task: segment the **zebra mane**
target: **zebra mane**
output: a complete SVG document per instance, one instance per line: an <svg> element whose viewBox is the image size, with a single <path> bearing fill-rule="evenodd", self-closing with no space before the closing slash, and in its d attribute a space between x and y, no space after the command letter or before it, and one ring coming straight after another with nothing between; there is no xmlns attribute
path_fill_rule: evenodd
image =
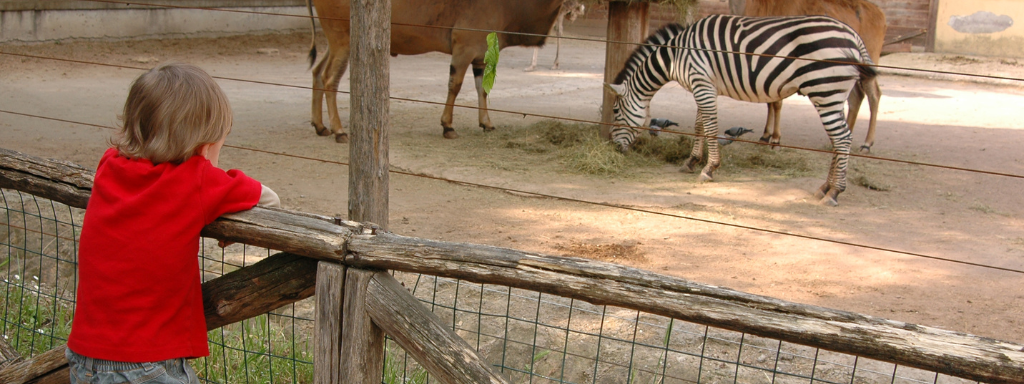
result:
<svg viewBox="0 0 1024 384"><path fill-rule="evenodd" d="M632 74L645 58L649 56L657 49L666 44L667 41L682 32L686 27L677 23L670 23L660 29L652 34L631 54L624 67L615 78L614 84L621 84Z"/></svg>

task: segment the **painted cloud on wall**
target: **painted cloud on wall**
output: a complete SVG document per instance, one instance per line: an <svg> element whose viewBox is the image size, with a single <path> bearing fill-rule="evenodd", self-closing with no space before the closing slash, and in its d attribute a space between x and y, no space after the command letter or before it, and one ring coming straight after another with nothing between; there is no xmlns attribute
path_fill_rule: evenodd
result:
<svg viewBox="0 0 1024 384"><path fill-rule="evenodd" d="M1001 32L1013 25L1013 19L1007 15L997 15L993 13L985 11L980 11L968 16L951 16L948 25L958 32L972 34L977 34Z"/></svg>

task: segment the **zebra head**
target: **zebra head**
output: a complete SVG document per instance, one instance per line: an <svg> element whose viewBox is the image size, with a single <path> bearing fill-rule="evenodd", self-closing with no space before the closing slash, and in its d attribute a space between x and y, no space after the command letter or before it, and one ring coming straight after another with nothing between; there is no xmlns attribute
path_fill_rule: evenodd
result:
<svg viewBox="0 0 1024 384"><path fill-rule="evenodd" d="M640 103L629 103L625 96L627 91L627 86L623 84L615 84L605 83L606 88L615 94L616 99L612 106L615 125L611 128L610 132L612 140L617 144L620 152L624 153L628 152L638 133L636 127L646 127L649 118L646 107Z"/></svg>

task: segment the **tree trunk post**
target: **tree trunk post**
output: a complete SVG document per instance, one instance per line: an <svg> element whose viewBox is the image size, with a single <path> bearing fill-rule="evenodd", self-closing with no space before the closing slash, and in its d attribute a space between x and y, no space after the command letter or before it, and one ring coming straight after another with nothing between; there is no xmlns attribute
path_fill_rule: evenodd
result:
<svg viewBox="0 0 1024 384"><path fill-rule="evenodd" d="M388 229L389 158L388 154L389 100L389 70L391 27L391 0L353 0L351 4L351 64L350 125L352 136L350 145L349 188L348 214L351 220L362 222L372 222L384 229Z"/></svg>
<svg viewBox="0 0 1024 384"><path fill-rule="evenodd" d="M649 2L642 2L610 1L607 31L606 57L604 79L605 83L612 83L625 64L632 52L639 46L634 43L641 43L648 36ZM615 122L612 107L615 101L616 95L607 89L603 88L602 118L600 132L601 137L606 140L610 140L611 124Z"/></svg>
<svg viewBox="0 0 1024 384"><path fill-rule="evenodd" d="M315 288L316 308L314 323L315 334L314 347L314 384L333 384L340 383L343 376L341 369L344 358L342 352L343 303L345 296L345 266L337 263L322 261L318 263Z"/></svg>
<svg viewBox="0 0 1024 384"><path fill-rule="evenodd" d="M341 367L342 383L378 383L382 382L384 358L384 331L373 322L367 310L367 289L376 271L350 268L346 272L345 285L345 295L343 311L344 320L342 328L342 335L343 341L341 351L342 360Z"/></svg>

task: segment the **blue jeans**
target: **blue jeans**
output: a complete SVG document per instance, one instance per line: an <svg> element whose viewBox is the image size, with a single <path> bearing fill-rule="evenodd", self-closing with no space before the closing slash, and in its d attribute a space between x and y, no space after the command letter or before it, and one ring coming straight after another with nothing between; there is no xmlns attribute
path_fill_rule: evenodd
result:
<svg viewBox="0 0 1024 384"><path fill-rule="evenodd" d="M183 359L173 359L156 362L137 363L119 362L91 358L80 355L67 348L65 354L69 362L70 384L118 384L122 383L131 384L199 384L198 378L193 368Z"/></svg>

